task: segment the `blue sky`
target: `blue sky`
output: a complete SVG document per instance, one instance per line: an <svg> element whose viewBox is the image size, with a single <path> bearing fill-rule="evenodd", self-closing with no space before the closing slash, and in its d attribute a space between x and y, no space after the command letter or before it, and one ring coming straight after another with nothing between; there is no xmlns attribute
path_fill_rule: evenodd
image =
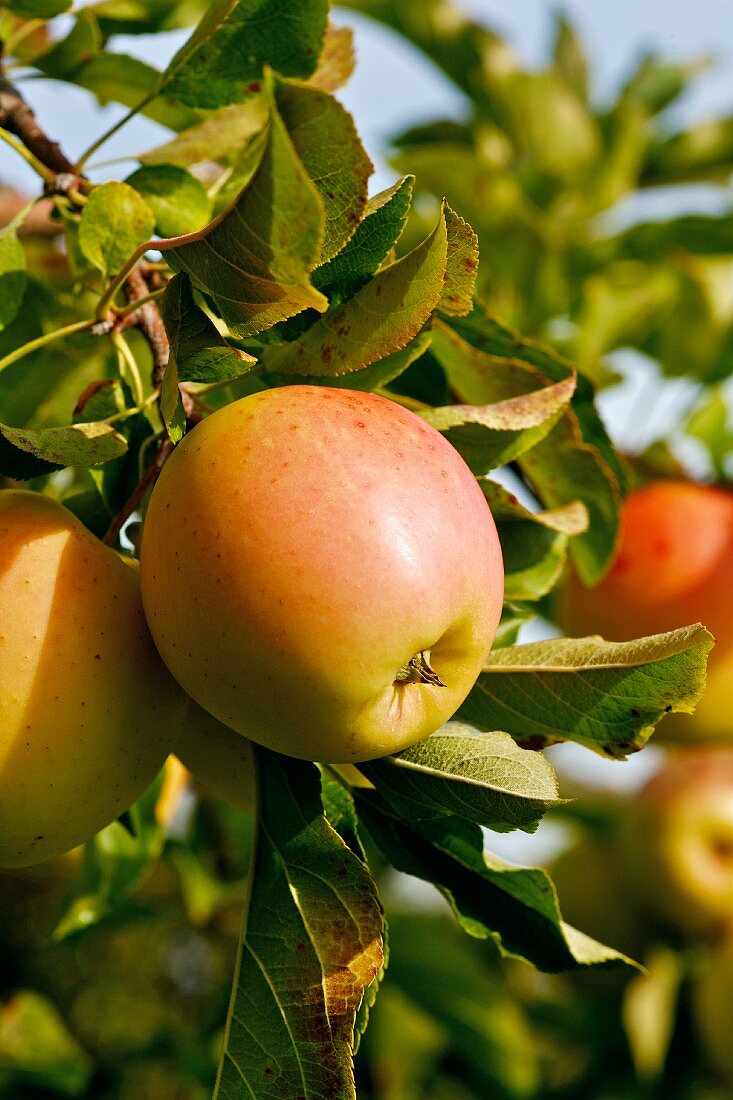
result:
<svg viewBox="0 0 733 1100"><path fill-rule="evenodd" d="M687 119L733 109L733 6L725 0L616 0L609 4L592 0L564 0L563 4L540 0L457 0L457 6L506 34L524 58L533 63L540 62L547 47L553 10L561 6L577 23L588 43L596 86L601 96L614 87L642 51L653 49L667 56L683 58L711 55L718 57L718 67L702 77L683 105L681 112ZM360 66L341 97L354 114L366 143L380 170L374 187L382 186L389 175L380 153L390 134L410 123L439 114L460 114L464 106L462 97L432 65L421 58L403 41L367 20L336 9L335 20L356 27ZM24 89L49 133L57 137L72 156L87 146L94 135L118 117L119 109L112 105L100 111L88 93L44 81L30 81ZM160 141L163 131L145 120L135 120L104 149L104 159L133 154ZM139 55L160 66L186 36L177 33L153 38L130 37L117 39L114 48ZM6 181L33 186L28 172L8 151L1 152L0 175Z"/></svg>

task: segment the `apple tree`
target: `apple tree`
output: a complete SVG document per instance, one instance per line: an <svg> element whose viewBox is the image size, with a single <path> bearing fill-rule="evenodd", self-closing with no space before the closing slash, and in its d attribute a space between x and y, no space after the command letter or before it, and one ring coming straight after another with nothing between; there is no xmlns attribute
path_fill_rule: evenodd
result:
<svg viewBox="0 0 733 1100"><path fill-rule="evenodd" d="M0 246L0 454L7 562L2 585L0 806L22 805L11 827L0 812L6 866L34 863L31 843L62 824L69 847L87 839L81 873L48 940L85 946L129 904L172 874L195 928L236 896L210 867L226 860L231 835L189 835L175 821L176 790L191 790L176 753L217 792L251 811L236 819L248 856L241 933L216 1061L189 1019L176 1022L201 1056L196 1072L204 1093L222 1097L354 1097L354 1059L388 963L385 910L377 883L387 866L437 888L467 936L547 972L627 967L631 960L563 920L561 901L546 870L509 864L490 852L491 832L531 831L563 801L545 746L568 740L617 761L642 748L663 714L692 711L701 694L711 637L699 623L629 642L575 637L518 645L519 629L539 614L570 558L584 583L596 584L612 562L628 474L596 411L590 378L558 351L519 334L495 314L502 297L483 293L504 266L490 246L481 265L465 187L448 188L419 239L409 218L418 177L410 166L382 193L370 194L371 161L336 93L354 67L352 36L329 22L328 0L132 5L103 0L57 25L65 0L12 0L0 15L4 49L0 96L0 136L8 153L23 157L39 177L38 193L8 205ZM44 998L40 967L28 964L24 987L11 985L0 1039L11 1052L8 1080L85 1095L104 999L63 1017ZM73 163L33 112L19 76L55 80L130 109ZM361 718L357 747L349 740L361 692L388 663L390 690L401 699L449 699L405 740L389 742L383 710ZM139 112L168 127L167 140L142 151L124 180L102 177L94 159L112 133ZM115 33L152 34L188 24L202 18L162 72L114 50ZM174 679L167 680L155 651L131 656L118 589L131 592L129 617L139 614L136 557L140 554L147 624ZM142 969L116 1025L134 1050L158 956L146 963L143 937ZM445 660L421 623L451 614L458 602L477 637L473 646L447 643ZM120 796L129 761L160 738L172 760L148 791L141 767ZM518 1071L519 1047L509 1059L489 1056L476 1068L485 1088ZM285 406L302 432L286 446L262 411ZM273 639L298 631L287 665L267 662ZM353 438L355 410L375 424L362 452ZM409 967L409 936L397 936L390 965ZM94 698L93 744L79 714L89 688ZM394 561L409 551L409 582L397 584ZM352 419L347 437L325 399ZM415 640L395 664L395 636ZM440 954L420 964L440 981ZM44 1056L36 1056L28 1034L41 1035ZM113 1078L115 1062L107 1048L100 1056ZM90 672L62 674L88 660ZM152 646L143 623L137 643ZM209 660L212 689L201 686Z"/></svg>

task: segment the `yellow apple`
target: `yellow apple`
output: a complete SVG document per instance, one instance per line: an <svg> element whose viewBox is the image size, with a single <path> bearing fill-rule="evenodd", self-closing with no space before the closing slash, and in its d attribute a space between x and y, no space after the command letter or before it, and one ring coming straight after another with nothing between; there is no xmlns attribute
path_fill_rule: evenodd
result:
<svg viewBox="0 0 733 1100"><path fill-rule="evenodd" d="M137 567L130 568L119 555L96 539L65 507L37 493L4 489L0 494L0 543L3 549L0 571L0 867L25 866L74 848L111 822L143 792L164 762L186 700L157 655L143 616Z"/></svg>
<svg viewBox="0 0 733 1100"><path fill-rule="evenodd" d="M501 552L494 522L475 478L448 440L417 416L384 398L348 390L296 385L257 393L215 412L187 435L168 461L153 492L143 531L141 554L143 599L149 624L160 653L176 679L195 700L221 722L254 741L295 757L339 763L356 762L393 753L429 735L454 713L474 683L489 652L501 610L503 583Z"/></svg>
<svg viewBox="0 0 733 1100"><path fill-rule="evenodd" d="M733 492L687 482L655 482L631 494L624 503L618 554L609 572L596 588L585 588L575 573L571 573L558 594L557 620L569 635L601 634L605 638L621 641L701 622L714 634L717 643L709 658L708 687L694 715L672 714L659 726L658 739L701 742L733 738L733 509Z"/></svg>
<svg viewBox="0 0 733 1100"><path fill-rule="evenodd" d="M629 878L641 903L662 922L686 936L712 936L733 919L733 751L697 749L671 758L636 797L623 821L620 837Z"/></svg>

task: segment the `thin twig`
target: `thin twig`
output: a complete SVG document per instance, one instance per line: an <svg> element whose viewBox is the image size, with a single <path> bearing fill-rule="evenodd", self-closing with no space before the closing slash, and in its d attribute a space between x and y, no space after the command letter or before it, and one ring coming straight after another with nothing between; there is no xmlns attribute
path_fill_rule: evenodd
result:
<svg viewBox="0 0 733 1100"><path fill-rule="evenodd" d="M17 90L4 76L0 75L0 126L20 139L25 147L41 165L48 169L55 175L70 175L75 179L78 190L82 192L89 191L89 182L79 177L72 162L64 155L58 143L51 140L41 128L31 107ZM47 183L53 182L48 178Z"/></svg>
<svg viewBox="0 0 733 1100"><path fill-rule="evenodd" d="M132 494L119 514L113 519L102 540L107 545L112 545L116 540L123 526L138 508L149 489L151 489L160 473L164 464L173 448L173 444L170 439L166 438L161 441L155 456L150 465L144 472Z"/></svg>
<svg viewBox="0 0 733 1100"><path fill-rule="evenodd" d="M139 329L149 345L153 359L152 385L155 389L161 385L170 354L169 342L162 319L155 303L149 300L149 288L142 271L138 265L129 272L125 285L125 294L130 305L140 299L142 303L139 308L130 315L129 322Z"/></svg>

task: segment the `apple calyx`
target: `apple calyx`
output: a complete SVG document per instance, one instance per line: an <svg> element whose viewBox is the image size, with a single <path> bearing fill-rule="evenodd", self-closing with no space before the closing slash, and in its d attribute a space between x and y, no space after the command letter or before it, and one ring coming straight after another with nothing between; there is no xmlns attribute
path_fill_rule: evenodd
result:
<svg viewBox="0 0 733 1100"><path fill-rule="evenodd" d="M438 675L431 667L429 661L429 651L421 651L416 654L400 669L395 678L394 683L398 684L419 683L442 687L446 686L440 679Z"/></svg>

